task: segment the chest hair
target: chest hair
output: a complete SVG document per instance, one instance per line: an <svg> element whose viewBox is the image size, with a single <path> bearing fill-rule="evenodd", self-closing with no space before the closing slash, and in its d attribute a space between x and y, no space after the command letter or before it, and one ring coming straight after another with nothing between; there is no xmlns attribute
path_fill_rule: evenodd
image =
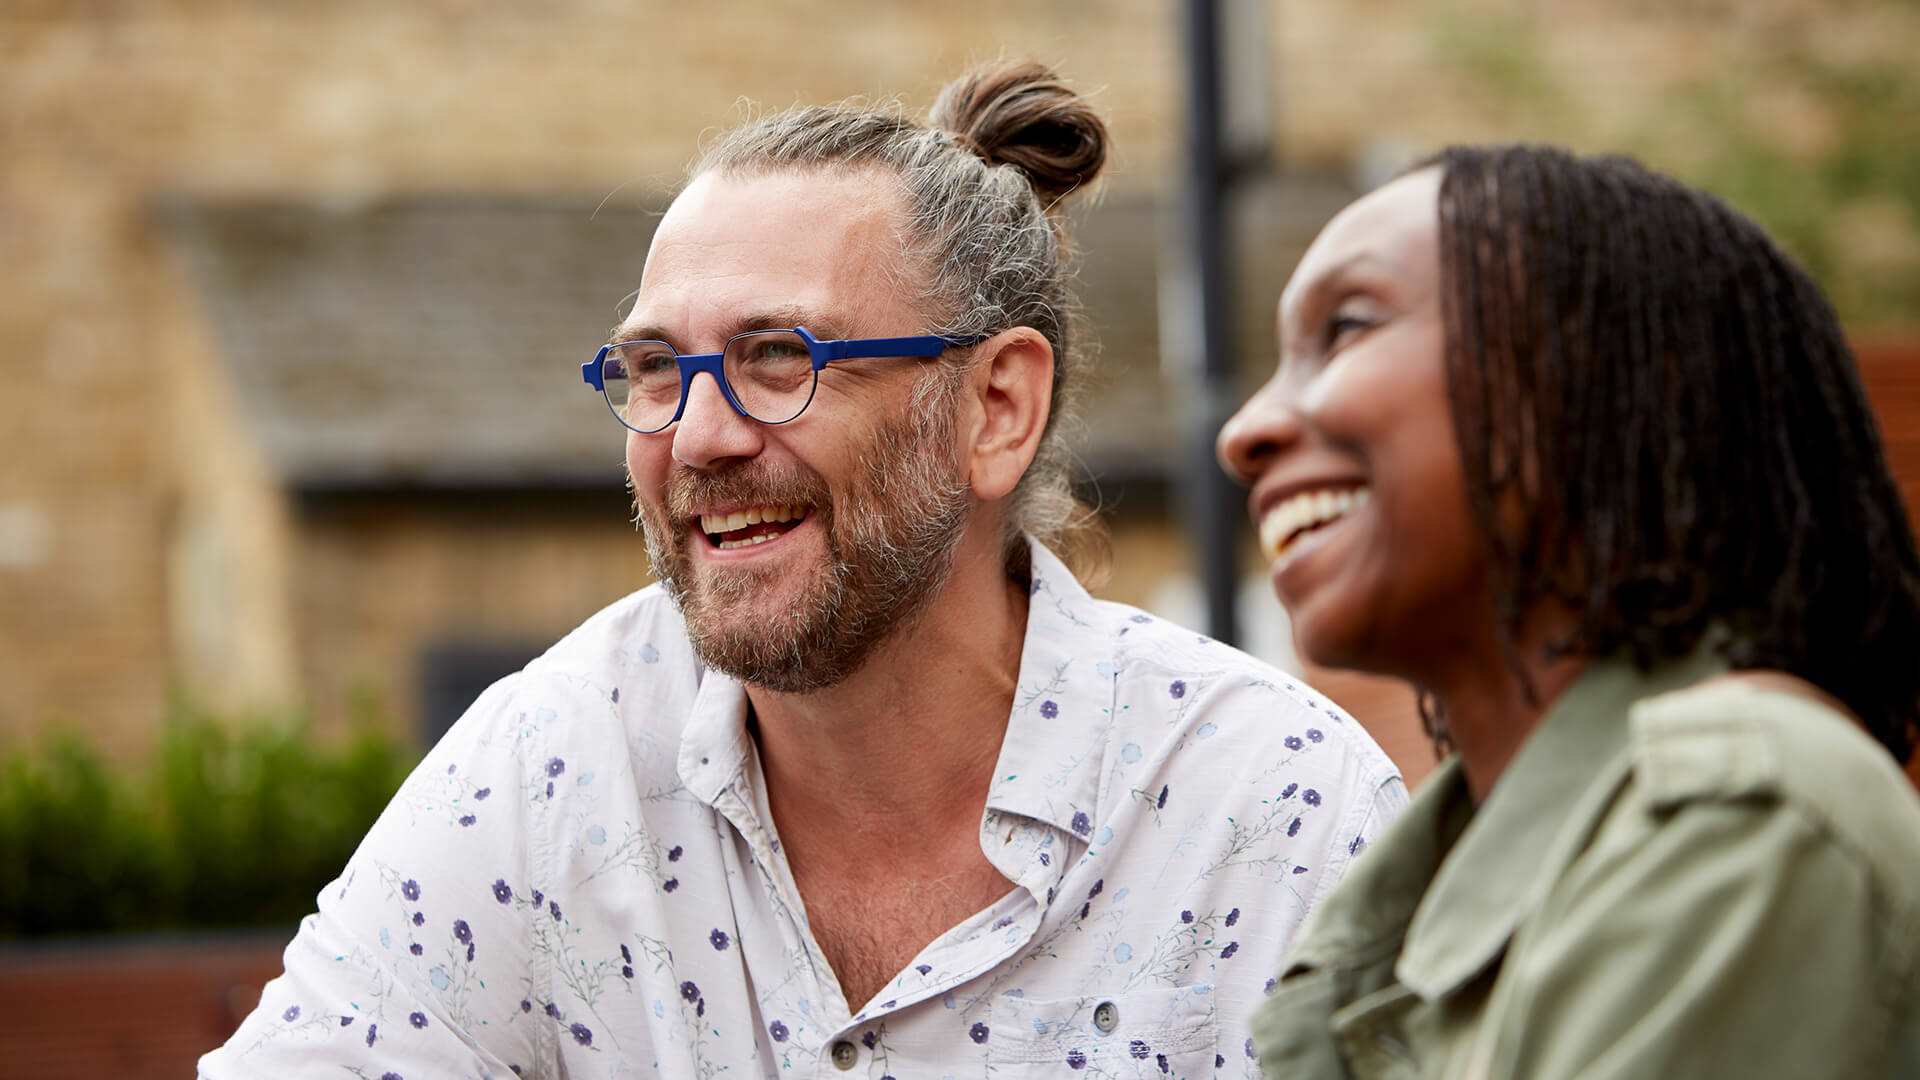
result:
<svg viewBox="0 0 1920 1080"><path fill-rule="evenodd" d="M940 876L901 875L867 880L811 880L796 866L794 870L814 937L832 968L851 1010L858 1013L875 995L881 993L925 946L971 916L993 905L1015 887L977 853L974 863Z"/></svg>

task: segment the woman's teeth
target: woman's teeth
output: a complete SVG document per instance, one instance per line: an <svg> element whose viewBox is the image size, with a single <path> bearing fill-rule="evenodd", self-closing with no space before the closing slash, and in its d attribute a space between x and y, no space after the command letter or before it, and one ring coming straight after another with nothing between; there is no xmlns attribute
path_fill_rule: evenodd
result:
<svg viewBox="0 0 1920 1080"><path fill-rule="evenodd" d="M1259 535L1262 552L1271 560L1277 559L1302 536L1343 516L1350 511L1366 504L1370 496L1367 488L1305 492L1291 497L1271 507L1259 522Z"/></svg>
<svg viewBox="0 0 1920 1080"><path fill-rule="evenodd" d="M766 542L782 534L784 529L762 530L750 536L722 539L725 535L757 525L784 523L804 517L806 512L803 507L782 505L754 507L723 514L704 514L700 516L700 527L722 551Z"/></svg>

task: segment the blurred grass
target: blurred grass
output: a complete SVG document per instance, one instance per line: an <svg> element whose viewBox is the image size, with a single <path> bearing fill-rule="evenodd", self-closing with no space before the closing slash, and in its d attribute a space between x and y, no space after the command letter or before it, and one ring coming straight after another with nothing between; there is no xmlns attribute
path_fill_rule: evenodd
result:
<svg viewBox="0 0 1920 1080"><path fill-rule="evenodd" d="M1620 71L1600 42L1585 50L1571 46L1549 13L1533 6L1497 4L1443 4L1427 13L1422 28L1434 69L1459 80L1475 115L1504 130L1593 152L1623 151L1727 200L1759 223L1812 273L1849 327L1907 330L1920 324L1920 67L1903 54L1879 55L1859 42L1837 55L1834 41L1814 41L1805 23L1823 18L1810 6L1799 14L1773 7L1758 13L1727 54L1741 63L1712 65L1687 78L1647 73L1664 91L1650 98L1632 93L1610 97L1589 82L1595 71ZM1680 13L1671 29L1676 36L1696 17ZM1568 63L1586 52L1589 64Z"/></svg>
<svg viewBox="0 0 1920 1080"><path fill-rule="evenodd" d="M267 717L223 718L182 702L174 704L157 748L142 770L112 769L98 748L67 732L9 751L0 766L0 937L291 924L313 909L315 895L339 870L417 759L417 751L396 741L374 716L362 713L350 738L335 745L317 742L302 721Z"/></svg>
<svg viewBox="0 0 1920 1080"><path fill-rule="evenodd" d="M1752 90L1753 76L1697 86L1679 101L1724 134L1698 178L1704 185L1749 212L1804 261L1850 323L1912 325L1920 316L1920 77L1914 68L1877 65L1836 66L1799 48L1785 47L1773 70L1776 77L1802 87L1828 120L1825 151L1810 161L1780 146L1760 119L1743 107L1742 96Z"/></svg>

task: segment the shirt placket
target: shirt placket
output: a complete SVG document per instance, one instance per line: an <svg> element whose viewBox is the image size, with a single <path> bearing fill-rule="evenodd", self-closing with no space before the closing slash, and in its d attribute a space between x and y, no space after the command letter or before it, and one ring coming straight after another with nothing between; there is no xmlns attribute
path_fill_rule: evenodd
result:
<svg viewBox="0 0 1920 1080"><path fill-rule="evenodd" d="M900 1075L902 1066L948 1064L965 1056L964 1050L990 1036L984 1024L954 1025L955 1052L929 1062L884 1061L859 1049L874 1050L876 1029L888 1019L937 999L944 1010L971 1012L996 990L991 975L1034 941L1065 872L1065 861L1051 857L1059 834L1050 826L1022 818L1012 823L995 810L984 815L981 838L984 854L1015 885L1001 900L928 945L895 980L908 978L910 973L924 975L923 980L851 1019L846 1029L834 1036L822 1061L835 1063L818 1075L842 1078L858 1069L864 1059L869 1076ZM836 1062L831 1052L838 1047L841 1056Z"/></svg>
<svg viewBox="0 0 1920 1080"><path fill-rule="evenodd" d="M804 904L757 790L743 772L716 800L715 807L745 841L763 885L774 898L783 934L805 950L816 1022L827 1032L817 1047L813 1075L823 1080L840 1080L852 1076L897 1075L901 1062L885 1060L878 1052L881 1026L889 1019L932 1000L953 1001L959 989L1007 962L1034 939L1064 871L1064 861L1051 857L1051 827L1025 820L1012 827L1015 839L1002 842L998 836L1008 827L995 812L983 819L982 851L1015 885L1001 901L929 944L896 979L896 985L911 974L924 976L873 1008L852 1016L829 963L804 923ZM956 1028L956 1041L969 1038L968 1032Z"/></svg>
<svg viewBox="0 0 1920 1080"><path fill-rule="evenodd" d="M759 788L745 771L724 793L718 808L745 841L768 895L775 899L776 917L787 940L800 946L808 959L809 999L813 1003L814 1020L825 1034L816 1045L799 1047L814 1054L812 1075L822 1080L840 1080L865 1073L877 1078L882 1075L874 1050L878 1042L868 1024L877 1017L850 1016L850 1009L831 967L805 923L804 904L771 824L769 813Z"/></svg>
<svg viewBox="0 0 1920 1080"><path fill-rule="evenodd" d="M831 967L806 926L803 903L759 793L744 771L715 800L714 807L734 828L745 845L760 881L740 884L759 888L760 896L736 897L735 908L762 911L778 926L786 946L799 946L806 958L806 999L811 1005L813 1023L828 1034L815 1046L802 1044L795 1047L818 1055L818 1076L844 1077L848 1072L834 1061L836 1045L849 1022L849 1009ZM764 1012L768 1006L756 984L754 991Z"/></svg>

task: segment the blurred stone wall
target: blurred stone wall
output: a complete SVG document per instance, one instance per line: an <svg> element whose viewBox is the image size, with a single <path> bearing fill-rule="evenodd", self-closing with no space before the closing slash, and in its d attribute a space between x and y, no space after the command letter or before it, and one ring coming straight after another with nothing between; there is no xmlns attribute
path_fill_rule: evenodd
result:
<svg viewBox="0 0 1920 1080"><path fill-rule="evenodd" d="M1174 5L1144 1L988 0L967 5L840 0L693 5L564 0L515 10L466 0L282 5L192 0L13 1L0 18L0 418L0 739L62 723L137 750L177 681L234 701L269 697L315 663L283 627L322 598L392 595L355 575L326 528L307 550L289 540L289 510L255 457L245 419L222 402L202 310L157 239L152 208L159 197L296 199L345 206L400 192L657 195L671 185L700 136L739 118L741 98L773 105L895 93L921 108L944 79L971 60L1029 53L1056 64L1107 111L1118 145L1110 183L1121 190L1161 189L1175 164L1181 103ZM1527 137L1630 150L1721 189L1773 226L1832 284L1845 313L1871 327L1913 325L1920 295L1920 136L1911 58L1920 54L1920 9L1911 3L1791 0L1353 2L1272 5L1277 144L1289 162L1378 172L1448 140ZM259 632L210 641L208 605L242 611ZM390 543L413 548L461 545L462 537L429 531ZM351 662L326 659L323 679L350 679ZM571 596L543 611L557 621L585 603ZM420 578L438 588L459 578L450 571Z"/></svg>
<svg viewBox="0 0 1920 1080"><path fill-rule="evenodd" d="M377 627L407 619L412 588L387 590L381 572L355 580L337 532L322 527L307 550L286 540L282 507L252 457L245 417L223 416L203 313L155 235L153 207L158 196L304 199L345 206L393 193L628 194L650 201L675 182L702 133L737 120L744 97L772 104L898 93L923 106L940 82L971 59L1033 49L1101 93L1123 145L1118 183L1144 183L1178 99L1171 94L1170 17L1153 4L1117 4L1091 19L1080 5L979 4L962 17L944 5L555 3L502 16L500 6L471 3L276 5L180 3L9 4L0 13L0 254L10 287L0 291L0 438L0 737L68 724L123 749L143 744L179 674L190 671L193 691L245 705L300 668L352 683L369 674L356 653L298 658L295 640L205 642L195 608L228 604L258 615L259 633L276 638L275 614L360 605L340 633L368 624L367 654L386 643ZM442 529L392 542L408 549L464 543ZM381 550L404 516L356 545ZM439 586L447 575L384 571ZM498 563L487 549L473 554L475 571ZM530 630L555 634L556 615Z"/></svg>

